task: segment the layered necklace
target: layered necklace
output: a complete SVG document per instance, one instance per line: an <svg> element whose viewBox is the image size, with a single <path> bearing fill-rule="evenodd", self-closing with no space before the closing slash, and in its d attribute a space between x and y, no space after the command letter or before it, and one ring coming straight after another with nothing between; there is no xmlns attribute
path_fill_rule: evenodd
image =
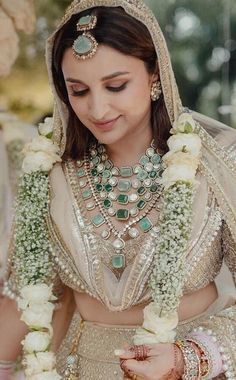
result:
<svg viewBox="0 0 236 380"><path fill-rule="evenodd" d="M104 225L105 227L101 233L102 238L106 240L114 236L112 243L116 253L112 256L112 267L115 269L123 269L125 266L125 257L124 253L125 243L124 237L127 233L130 238L134 239L138 237L141 231L145 233L149 231L153 228L153 223L149 216L152 209L158 205L157 201L160 197L162 192L161 177L163 172L161 155L158 153L153 140L151 144L135 166L115 167L111 160L109 159L104 146L100 144L91 148L84 158L84 161L77 161L77 175L81 191L82 197L85 202L87 211L91 211L90 220L94 227L98 228ZM114 225L113 218L117 221L125 222L122 230L118 230ZM98 207L98 213L91 212Z"/></svg>

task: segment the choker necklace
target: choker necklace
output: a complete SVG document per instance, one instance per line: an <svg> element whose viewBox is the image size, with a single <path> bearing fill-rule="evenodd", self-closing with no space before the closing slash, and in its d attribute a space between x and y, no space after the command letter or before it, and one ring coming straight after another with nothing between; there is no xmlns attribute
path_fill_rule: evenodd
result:
<svg viewBox="0 0 236 380"><path fill-rule="evenodd" d="M153 140L151 145L140 159L138 165L116 168L108 157L104 146L100 145L91 148L83 161L77 161L78 168L77 173L79 183L82 193L82 197L86 203L87 210L91 211L98 207L99 211L96 215L91 216L91 223L97 228L104 224L107 227L102 231L101 235L103 239L108 239L112 234L114 237L112 244L116 252L112 259L112 265L114 269L122 269L125 265L125 257L123 253L125 246L125 241L123 238L127 233L133 239L137 238L141 232L147 232L153 228L153 223L148 215L157 204L162 192L162 186L160 180L163 172L161 156L157 151ZM112 217L117 220L126 222L122 230L119 232L112 222Z"/></svg>

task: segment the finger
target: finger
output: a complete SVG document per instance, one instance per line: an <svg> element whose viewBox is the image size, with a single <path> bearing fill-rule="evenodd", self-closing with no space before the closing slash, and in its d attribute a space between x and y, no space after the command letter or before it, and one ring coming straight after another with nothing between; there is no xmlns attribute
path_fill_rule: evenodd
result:
<svg viewBox="0 0 236 380"><path fill-rule="evenodd" d="M134 373L141 377L144 376L147 370L147 364L150 364L147 362L143 361L139 361L132 359L127 359L125 365L126 369L132 373Z"/></svg>

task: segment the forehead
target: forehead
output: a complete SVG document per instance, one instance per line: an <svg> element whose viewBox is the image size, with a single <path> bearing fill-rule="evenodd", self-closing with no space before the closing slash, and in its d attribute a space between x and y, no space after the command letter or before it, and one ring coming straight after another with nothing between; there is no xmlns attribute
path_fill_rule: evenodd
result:
<svg viewBox="0 0 236 380"><path fill-rule="evenodd" d="M100 79L115 72L124 72L134 73L138 75L145 71L146 71L144 62L138 58L128 55L126 55L108 46L100 45L95 55L91 58L84 60L80 60L76 58L73 54L72 48L67 49L64 54L62 64L62 69L65 77L69 75L76 78L78 77L82 80L86 78L93 79L93 80Z"/></svg>

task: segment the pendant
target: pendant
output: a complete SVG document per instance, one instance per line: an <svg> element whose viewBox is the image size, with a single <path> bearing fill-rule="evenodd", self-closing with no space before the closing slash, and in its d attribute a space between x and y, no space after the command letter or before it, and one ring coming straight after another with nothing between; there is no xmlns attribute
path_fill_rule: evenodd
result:
<svg viewBox="0 0 236 380"><path fill-rule="evenodd" d="M123 239L119 238L115 239L117 240L114 240L112 244L113 246L116 250L120 250L124 249L125 245L125 243Z"/></svg>
<svg viewBox="0 0 236 380"><path fill-rule="evenodd" d="M115 269L121 269L125 267L125 255L123 254L114 254L112 257L112 267Z"/></svg>

